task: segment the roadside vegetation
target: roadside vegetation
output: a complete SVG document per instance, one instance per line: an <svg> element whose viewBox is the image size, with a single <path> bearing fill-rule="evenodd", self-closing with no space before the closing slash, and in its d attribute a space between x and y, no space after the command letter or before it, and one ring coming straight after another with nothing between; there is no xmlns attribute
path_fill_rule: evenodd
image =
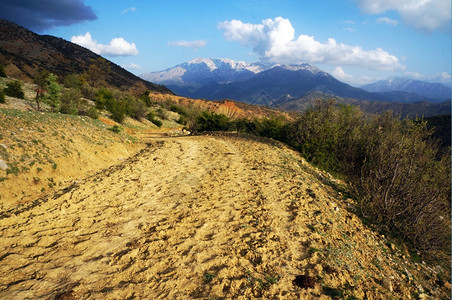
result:
<svg viewBox="0 0 452 300"><path fill-rule="evenodd" d="M349 189L356 201L357 211L366 221L381 232L407 243L415 250L431 258L450 254L450 233L451 229L450 214L451 191L450 156L450 147L445 147L426 120L402 118L389 112L383 114L367 116L356 107L335 104L334 100L320 99L308 110L302 113L293 123L277 117L252 120L242 119L233 120L223 115L205 112L198 116L192 129L196 131L236 131L274 139L284 142L300 152L308 161L349 183Z"/></svg>

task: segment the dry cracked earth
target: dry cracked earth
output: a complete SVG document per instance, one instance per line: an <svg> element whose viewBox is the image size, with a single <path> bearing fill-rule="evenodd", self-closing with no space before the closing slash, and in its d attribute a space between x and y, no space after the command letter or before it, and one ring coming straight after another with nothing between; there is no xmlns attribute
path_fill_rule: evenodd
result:
<svg viewBox="0 0 452 300"><path fill-rule="evenodd" d="M363 225L358 217L347 210L343 195L329 184L330 178L309 165L293 151L279 144L235 136L191 136L187 137L150 139L148 146L136 155L112 167L76 183L48 197L0 214L0 299L194 299L327 299L341 297L353 299L406 299L411 291L410 279L403 275L403 264L397 265L378 236Z"/></svg>

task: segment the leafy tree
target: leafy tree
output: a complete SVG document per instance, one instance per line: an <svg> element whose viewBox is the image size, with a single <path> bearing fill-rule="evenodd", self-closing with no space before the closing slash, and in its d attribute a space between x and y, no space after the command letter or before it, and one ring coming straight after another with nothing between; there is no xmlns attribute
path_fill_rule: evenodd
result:
<svg viewBox="0 0 452 300"><path fill-rule="evenodd" d="M50 73L47 78L47 92L45 96L44 95L44 100L51 108L53 112L57 111L60 104L60 99L62 88L62 87L58 82L58 76L52 73Z"/></svg>
<svg viewBox="0 0 452 300"><path fill-rule="evenodd" d="M6 88L4 90L5 94L8 96L24 99L24 93L22 87L22 82L18 81L19 80L15 80L8 83Z"/></svg>
<svg viewBox="0 0 452 300"><path fill-rule="evenodd" d="M68 74L64 79L64 83L65 87L70 88L77 89L81 89L83 85L83 80L81 76L76 74Z"/></svg>
<svg viewBox="0 0 452 300"><path fill-rule="evenodd" d="M129 88L129 92L134 96L139 98L146 94L147 90L148 92L146 85L141 81L136 81L133 85L133 86Z"/></svg>
<svg viewBox="0 0 452 300"><path fill-rule="evenodd" d="M40 110L40 101L43 97L47 84L47 79L49 75L48 71L42 70L44 71L39 72L37 76L33 79L33 83L37 84L36 91L36 98L35 98L37 106L37 110Z"/></svg>
<svg viewBox="0 0 452 300"><path fill-rule="evenodd" d="M108 62L104 59L100 57L95 60L92 60L88 70L83 74L83 77L88 83L89 84L94 87L98 87L106 84L106 78L107 76L110 72L110 66Z"/></svg>
<svg viewBox="0 0 452 300"><path fill-rule="evenodd" d="M105 87L101 87L96 93L96 97L95 100L96 106L98 109L102 109L106 108L107 107L107 109L110 110L111 106L112 101L114 99L113 92L112 90ZM107 103L111 103L109 104L107 105ZM110 107L108 107L106 106L110 106Z"/></svg>

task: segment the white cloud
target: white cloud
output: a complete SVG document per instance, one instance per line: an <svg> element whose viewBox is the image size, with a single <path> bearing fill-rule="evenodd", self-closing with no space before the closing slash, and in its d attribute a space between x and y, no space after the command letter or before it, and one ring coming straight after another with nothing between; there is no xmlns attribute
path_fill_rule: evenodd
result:
<svg viewBox="0 0 452 300"><path fill-rule="evenodd" d="M450 74L446 72L441 72L436 74L430 75L425 75L418 72L414 72L406 71L408 72L404 72L404 76L412 79L421 80L434 81L432 82L450 83L452 82L452 78Z"/></svg>
<svg viewBox="0 0 452 300"><path fill-rule="evenodd" d="M446 72L442 72L442 73L437 74L437 77L441 82L446 83L451 83L452 79L451 75L450 74Z"/></svg>
<svg viewBox="0 0 452 300"><path fill-rule="evenodd" d="M137 55L138 51L134 43L129 43L121 37L112 39L108 45L98 43L97 41L92 39L90 32L88 32L84 35L74 36L71 38L71 42L75 43L88 49L100 55L113 56L124 56Z"/></svg>
<svg viewBox="0 0 452 300"><path fill-rule="evenodd" d="M278 16L275 20L269 19L263 20L261 24L254 24L244 23L239 20L226 21L219 23L218 27L224 31L224 37L230 41L238 41L244 46L251 46L254 52L263 58L278 63L323 63L337 65L341 65L358 66L381 70L386 70L390 71L404 69L404 66L400 64L396 56L390 54L380 48L373 50L366 51L359 46L352 46L341 43L337 43L335 39L330 38L324 43L315 40L314 37L302 34L295 38L295 31L289 20Z"/></svg>
<svg viewBox="0 0 452 300"><path fill-rule="evenodd" d="M131 70L135 70L142 69L143 67L134 63L132 63L125 65L121 65L123 68Z"/></svg>
<svg viewBox="0 0 452 300"><path fill-rule="evenodd" d="M414 28L428 32L430 32L436 29L445 29L450 31L451 27L451 0L396 0L355 0L362 11L368 14L380 14L391 10L399 13L403 21Z"/></svg>
<svg viewBox="0 0 452 300"><path fill-rule="evenodd" d="M377 81L376 79L365 76L355 76L348 74L344 71L342 67L338 66L336 68L329 72L331 75L340 81L347 83L354 86L360 86Z"/></svg>
<svg viewBox="0 0 452 300"><path fill-rule="evenodd" d="M172 46L179 47L192 48L197 49L203 47L205 47L207 43L205 42L207 41L201 40L188 41L180 40L182 41L178 41L168 42L167 45Z"/></svg>
<svg viewBox="0 0 452 300"><path fill-rule="evenodd" d="M385 17L380 17L382 18L378 18L377 21L379 23L384 23L392 26L396 26L398 25L398 21L396 20Z"/></svg>
<svg viewBox="0 0 452 300"><path fill-rule="evenodd" d="M421 80L426 79L426 76L418 72L414 72L408 71L404 73L405 76L409 78L414 79Z"/></svg>
<svg viewBox="0 0 452 300"><path fill-rule="evenodd" d="M120 13L124 14L130 12L136 12L136 8L134 7L130 7L126 9L125 9Z"/></svg>
<svg viewBox="0 0 452 300"><path fill-rule="evenodd" d="M351 32L355 32L355 29L348 27L344 28L343 29L343 30Z"/></svg>

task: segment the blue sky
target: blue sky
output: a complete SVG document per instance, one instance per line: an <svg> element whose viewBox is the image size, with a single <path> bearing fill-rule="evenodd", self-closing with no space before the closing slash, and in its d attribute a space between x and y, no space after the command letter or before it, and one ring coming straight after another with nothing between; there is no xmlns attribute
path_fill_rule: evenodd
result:
<svg viewBox="0 0 452 300"><path fill-rule="evenodd" d="M359 85L391 77L400 76L451 84L451 7L450 0L284 0L237 0L228 1L210 0L180 1L112 0L108 1L94 0L2 0L0 7L0 17L8 19L41 34L50 34L81 44L138 75L147 72L160 71L197 57L210 58L227 58L252 62L262 59L278 63L309 63L330 73L338 79L354 85Z"/></svg>

